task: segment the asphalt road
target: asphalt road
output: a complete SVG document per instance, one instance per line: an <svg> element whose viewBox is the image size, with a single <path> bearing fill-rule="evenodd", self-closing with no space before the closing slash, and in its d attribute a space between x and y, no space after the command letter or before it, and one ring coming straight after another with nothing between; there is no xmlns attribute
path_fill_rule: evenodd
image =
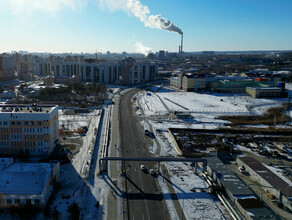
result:
<svg viewBox="0 0 292 220"><path fill-rule="evenodd" d="M126 183L126 191L128 211L128 218L132 220L135 219L139 220L148 219L170 219L161 193L156 179L147 172L142 172L139 167L142 163L136 162L125 162L124 166ZM120 111L120 122L122 145L122 151L124 156L143 157L151 156L148 151L144 143L145 141L144 132L136 119L133 115L131 99L138 90L133 90L121 96ZM148 171L156 165L154 162L142 162L147 167Z"/></svg>

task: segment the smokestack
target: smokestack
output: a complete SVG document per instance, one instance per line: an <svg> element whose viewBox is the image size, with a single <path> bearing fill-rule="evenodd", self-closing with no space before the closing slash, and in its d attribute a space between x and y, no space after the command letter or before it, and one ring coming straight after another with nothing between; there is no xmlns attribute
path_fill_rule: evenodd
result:
<svg viewBox="0 0 292 220"><path fill-rule="evenodd" d="M183 34L181 34L181 40L180 53L182 56L183 52Z"/></svg>
<svg viewBox="0 0 292 220"><path fill-rule="evenodd" d="M181 54L181 46L179 44L179 54Z"/></svg>

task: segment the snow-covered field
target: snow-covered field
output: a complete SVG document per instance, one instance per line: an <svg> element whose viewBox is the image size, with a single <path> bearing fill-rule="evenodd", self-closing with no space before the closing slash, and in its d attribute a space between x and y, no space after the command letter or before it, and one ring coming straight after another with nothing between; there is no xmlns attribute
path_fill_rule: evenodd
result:
<svg viewBox="0 0 292 220"><path fill-rule="evenodd" d="M157 93L149 92L142 92L137 96L146 116L153 115L163 115L171 111L180 111L194 113L212 113L213 115L224 114L260 114L265 111L268 107L280 105L286 99L255 99L249 96L241 94L230 95L228 94L202 94L198 93L186 92L161 92Z"/></svg>
<svg viewBox="0 0 292 220"><path fill-rule="evenodd" d="M86 126L88 127L93 116L97 116L99 114L99 110L95 110L90 113L84 114L70 114L66 115L65 112L67 111L63 110L59 110L59 128L62 129L71 131L76 132L78 128L80 128L84 126Z"/></svg>

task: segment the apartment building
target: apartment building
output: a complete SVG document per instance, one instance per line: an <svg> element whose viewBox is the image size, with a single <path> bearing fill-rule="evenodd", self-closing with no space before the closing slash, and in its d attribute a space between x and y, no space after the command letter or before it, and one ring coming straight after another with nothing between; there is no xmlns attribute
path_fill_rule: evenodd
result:
<svg viewBox="0 0 292 220"><path fill-rule="evenodd" d="M102 63L85 63L81 65L81 77L82 81L87 82L108 83L119 83L120 76L121 72L120 67L118 63L110 63L104 62Z"/></svg>
<svg viewBox="0 0 292 220"><path fill-rule="evenodd" d="M149 81L156 79L158 70L157 64L150 62L138 62L130 57L128 57L123 59L121 63L117 62L113 62L111 63L107 62L101 63L85 63L81 65L81 77L82 81L88 82L107 83L112 83L114 84L121 83L125 85L132 85Z"/></svg>
<svg viewBox="0 0 292 220"><path fill-rule="evenodd" d="M45 76L51 74L52 68L51 63L47 61L39 61L35 63L35 75L41 76Z"/></svg>
<svg viewBox="0 0 292 220"><path fill-rule="evenodd" d="M36 104L32 105L0 105L0 155L17 155L22 151L36 156L47 155L51 153L57 143L58 137L58 106L39 106Z"/></svg>
<svg viewBox="0 0 292 220"><path fill-rule="evenodd" d="M15 64L14 60L12 56L4 55L0 55L0 81L4 81L14 79L15 77Z"/></svg>

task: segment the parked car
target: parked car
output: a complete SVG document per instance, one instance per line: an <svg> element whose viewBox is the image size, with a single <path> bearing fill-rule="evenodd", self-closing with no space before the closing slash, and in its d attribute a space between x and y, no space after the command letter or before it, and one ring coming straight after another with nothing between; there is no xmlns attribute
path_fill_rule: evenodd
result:
<svg viewBox="0 0 292 220"><path fill-rule="evenodd" d="M151 168L149 173L153 176L156 176L156 174L154 170L152 169Z"/></svg>
<svg viewBox="0 0 292 220"><path fill-rule="evenodd" d="M140 168L142 171L146 171L147 170L145 166L146 165L141 165Z"/></svg>
<svg viewBox="0 0 292 220"><path fill-rule="evenodd" d="M241 173L246 174L248 174L244 167L242 166L243 167L238 167L238 169Z"/></svg>

